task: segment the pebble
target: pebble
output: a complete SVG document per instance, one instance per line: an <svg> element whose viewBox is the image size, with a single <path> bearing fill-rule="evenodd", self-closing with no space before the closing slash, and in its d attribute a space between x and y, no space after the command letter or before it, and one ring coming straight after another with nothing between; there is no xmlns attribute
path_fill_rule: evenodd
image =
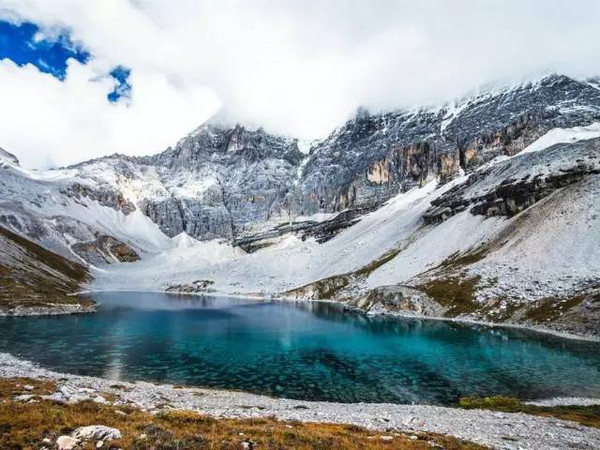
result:
<svg viewBox="0 0 600 450"><path fill-rule="evenodd" d="M107 400L103 397L99 395L92 400L96 403L102 404L106 404L107 402Z"/></svg>
<svg viewBox="0 0 600 450"><path fill-rule="evenodd" d="M75 394L67 398L67 402L70 404L74 404L89 400L89 396L80 394Z"/></svg>
<svg viewBox="0 0 600 450"><path fill-rule="evenodd" d="M394 439L393 436L386 435L382 435L381 437L380 435L380 439L384 441L392 441Z"/></svg>
<svg viewBox="0 0 600 450"><path fill-rule="evenodd" d="M94 389L88 388L80 388L79 387L78 392L85 394L94 394L96 391Z"/></svg>

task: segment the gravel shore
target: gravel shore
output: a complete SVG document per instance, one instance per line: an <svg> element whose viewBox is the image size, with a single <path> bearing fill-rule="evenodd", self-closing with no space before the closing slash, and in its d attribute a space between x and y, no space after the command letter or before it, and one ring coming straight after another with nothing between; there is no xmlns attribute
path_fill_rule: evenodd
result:
<svg viewBox="0 0 600 450"><path fill-rule="evenodd" d="M499 449L585 449L600 448L600 430L587 427L571 422L522 414L504 413L482 410L466 410L444 407L420 405L371 404L348 404L278 399L240 392L224 391L193 388L180 388L169 385L157 385L145 382L130 383L99 378L62 374L44 369L5 353L0 353L0 378L23 377L56 380L59 389L51 398L58 401L73 402L85 400L105 401L103 395L111 394L118 397L114 404L128 404L147 411L157 411L165 408L194 410L216 417L242 418L274 416L281 420L295 420L307 422L325 422L354 424L376 430L425 431L449 435Z"/></svg>

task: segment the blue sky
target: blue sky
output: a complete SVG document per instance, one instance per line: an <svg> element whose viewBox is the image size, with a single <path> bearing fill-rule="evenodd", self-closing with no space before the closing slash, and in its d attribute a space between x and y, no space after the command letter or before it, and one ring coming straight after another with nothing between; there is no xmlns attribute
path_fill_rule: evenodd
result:
<svg viewBox="0 0 600 450"><path fill-rule="evenodd" d="M41 72L48 73L64 82L67 68L67 61L71 58L86 65L92 55L81 46L73 43L68 33L64 32L51 39L45 39L38 26L29 22L16 24L5 21L0 21L0 59L8 58L19 66L31 64L37 67ZM130 97L132 87L129 81L130 69L123 66L117 66L106 75L113 77L116 82L114 90L107 94L107 100L114 103L120 99Z"/></svg>

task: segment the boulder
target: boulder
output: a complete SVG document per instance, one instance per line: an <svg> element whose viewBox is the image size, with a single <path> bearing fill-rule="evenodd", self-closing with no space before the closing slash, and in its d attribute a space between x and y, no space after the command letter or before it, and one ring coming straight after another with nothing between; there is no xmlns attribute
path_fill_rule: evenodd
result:
<svg viewBox="0 0 600 450"><path fill-rule="evenodd" d="M58 450L74 450L79 443L79 440L75 438L68 436L61 436L56 440L56 445Z"/></svg>
<svg viewBox="0 0 600 450"><path fill-rule="evenodd" d="M81 427L75 430L71 435L74 438L80 440L95 440L108 441L122 438L121 432L117 429L101 425L90 425L92 426Z"/></svg>

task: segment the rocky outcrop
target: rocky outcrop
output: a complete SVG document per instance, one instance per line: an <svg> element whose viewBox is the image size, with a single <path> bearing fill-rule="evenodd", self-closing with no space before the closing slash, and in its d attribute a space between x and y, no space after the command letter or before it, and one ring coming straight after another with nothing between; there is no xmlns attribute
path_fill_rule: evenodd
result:
<svg viewBox="0 0 600 450"><path fill-rule="evenodd" d="M19 165L19 161L17 157L11 153L1 148L0 149L0 167L2 167L2 163L4 159L4 162L18 166Z"/></svg>
<svg viewBox="0 0 600 450"><path fill-rule="evenodd" d="M514 156L552 128L587 125L600 119L600 90L585 81L554 75L535 82L471 96L441 108L428 108L371 115L363 108L354 117L323 140L314 142L307 156L299 151L297 140L238 125L231 127L216 123L207 123L161 154L136 159L117 155L72 167L86 183L75 183L64 190L74 198L87 197L126 213L138 208L171 237L184 232L197 239L224 238L254 249L252 242L272 239L284 231L304 235L307 225L294 224L294 217L346 211L373 210L400 192L434 179L446 182L462 171L472 172L498 155ZM96 169L111 170L114 183L101 180ZM427 219L433 222L448 216L448 211L442 208ZM125 200L122 193L136 191L135 198Z"/></svg>
<svg viewBox="0 0 600 450"><path fill-rule="evenodd" d="M322 243L331 239L341 231L355 224L361 216L369 212L367 208L356 208L346 210L338 214L333 218L321 221L316 221L310 220L299 222L292 222L276 226L269 230L242 238L235 241L234 245L238 246L248 253L251 253L262 248L268 247L279 242L280 238L287 235L294 235L304 240L312 236L317 242Z"/></svg>
<svg viewBox="0 0 600 450"><path fill-rule="evenodd" d="M600 173L600 139L591 139L581 142L555 145L539 154L534 153L521 155L513 159L473 173L466 182L455 187L431 203L431 207L423 216L424 224L433 224L442 222L466 209L475 215L512 217L561 188L579 182L591 175ZM562 159L564 161L554 170L551 165Z"/></svg>
<svg viewBox="0 0 600 450"><path fill-rule="evenodd" d="M385 312L385 313L394 312L398 315L432 317L439 317L443 315L444 308L422 292L412 287L397 285L395 286L383 286L370 290L366 296L355 302L356 306L368 313L375 314Z"/></svg>
<svg viewBox="0 0 600 450"><path fill-rule="evenodd" d="M470 171L499 155L514 156L552 128L587 125L600 119L600 90L585 82L554 74L537 82L494 92L485 93L464 99L451 106L439 109L398 112L370 116L363 110L352 120L313 147L301 179L298 202L302 213L308 214L319 211L338 211L352 207L370 207L380 204L397 193L436 177L443 182L454 177L461 170Z"/></svg>
<svg viewBox="0 0 600 450"><path fill-rule="evenodd" d="M139 260L140 258L136 251L127 244L111 236L103 235L98 233L96 239L92 241L75 243L70 247L77 255L87 262L93 265L98 265L104 263L110 264L117 262L134 262Z"/></svg>
<svg viewBox="0 0 600 450"><path fill-rule="evenodd" d="M135 206L131 201L127 200L121 192L111 187L102 186L101 188L96 188L79 183L73 183L63 189L62 193L69 197L79 200L85 197L97 202L104 206L106 206L122 212L127 215L136 210Z"/></svg>
<svg viewBox="0 0 600 450"><path fill-rule="evenodd" d="M284 217L289 209L289 195L293 188L295 175L303 156L298 149L297 140L269 134L262 129L250 130L240 126L229 128L210 123L203 126L179 142L176 147L158 155L141 159L142 163L154 168L169 194L158 198L147 196L141 199L138 206L171 237L184 232L196 238L207 239L223 237L231 240L235 239L256 225L280 217Z"/></svg>
<svg viewBox="0 0 600 450"><path fill-rule="evenodd" d="M80 441L88 441L92 440L99 441L109 441L119 439L121 438L121 433L118 429L101 425L89 425L91 426L79 427L73 432L71 436Z"/></svg>
<svg viewBox="0 0 600 450"><path fill-rule="evenodd" d="M122 437L121 433L118 429L101 425L90 425L92 426L79 427L69 435L64 435L59 437L56 442L56 447L60 450L71 450L84 447L88 443L93 441L95 447L100 448L104 447L104 443L119 439Z"/></svg>
<svg viewBox="0 0 600 450"><path fill-rule="evenodd" d="M191 293L196 294L201 293L205 294L215 292L211 286L215 283L210 280L195 280L194 282L187 284L180 284L170 285L165 288L165 292L172 293Z"/></svg>

